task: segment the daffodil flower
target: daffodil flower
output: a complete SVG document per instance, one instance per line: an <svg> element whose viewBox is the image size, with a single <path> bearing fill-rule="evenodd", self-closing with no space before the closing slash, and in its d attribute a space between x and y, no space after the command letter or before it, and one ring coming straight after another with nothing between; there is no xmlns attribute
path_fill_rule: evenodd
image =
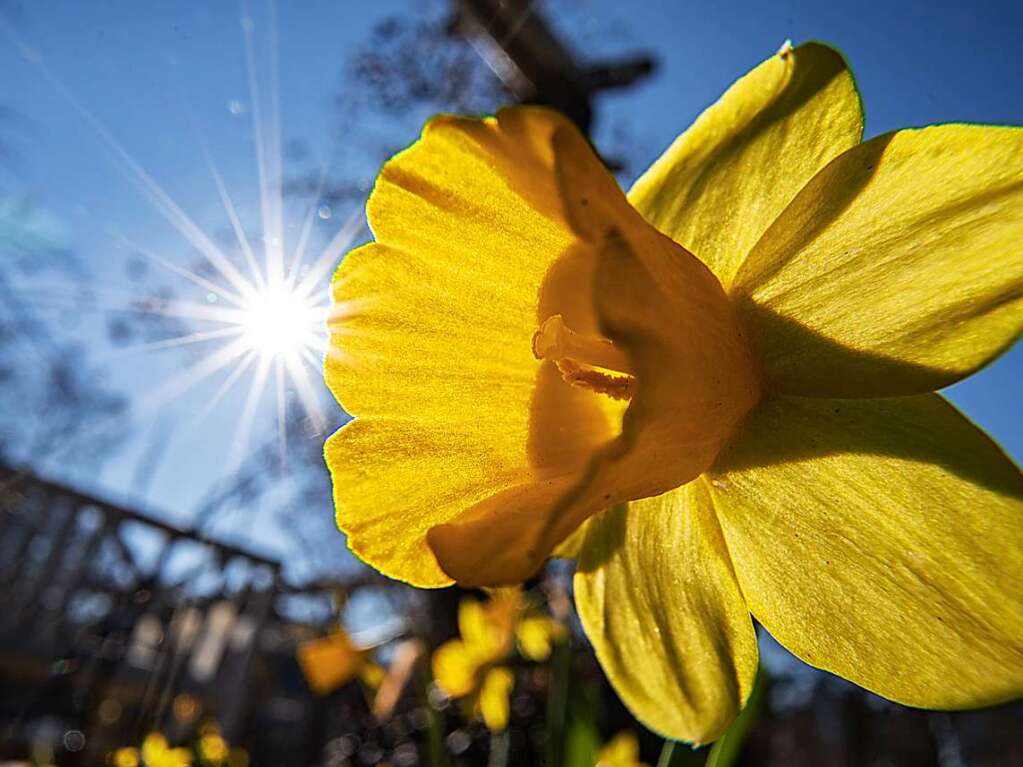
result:
<svg viewBox="0 0 1023 767"><path fill-rule="evenodd" d="M141 759L143 767L191 767L193 763L193 754L190 749L183 747L171 748L166 739L161 733L151 732L144 738L141 748Z"/></svg>
<svg viewBox="0 0 1023 767"><path fill-rule="evenodd" d="M444 693L452 698L463 698L493 733L507 728L510 708L509 698L514 686L514 674L504 663L509 660L517 646L520 653L529 660L542 661L550 656L553 643L565 633L561 624L529 607L518 589L496 589L485 604L468 597L459 604L458 619L460 637L443 644L435 651L432 662L435 681Z"/></svg>
<svg viewBox="0 0 1023 767"><path fill-rule="evenodd" d="M210 721L203 724L200 728L197 752L200 764L204 767L223 767L228 761L231 754L231 750L222 735L219 726L214 722Z"/></svg>
<svg viewBox="0 0 1023 767"><path fill-rule="evenodd" d="M349 253L336 273L327 382L354 419L326 444L339 523L354 553L386 574L420 586L506 584L531 576L552 553L577 555L575 594L581 621L613 686L638 718L667 737L705 743L722 734L750 693L758 663L753 617L800 658L895 701L927 708L967 708L1015 698L1023 686L1023 475L996 445L934 391L978 370L1010 346L1023 328L1023 129L951 124L885 134L863 143L860 99L846 63L833 49L813 43L781 50L738 81L624 195L572 124L544 108L511 108L490 119L434 118L416 143L384 165L366 209L376 241Z"/></svg>

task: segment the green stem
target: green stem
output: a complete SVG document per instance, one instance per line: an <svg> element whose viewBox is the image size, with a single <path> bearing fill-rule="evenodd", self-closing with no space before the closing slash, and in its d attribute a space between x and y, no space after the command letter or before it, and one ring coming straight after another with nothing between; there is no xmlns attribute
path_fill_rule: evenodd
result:
<svg viewBox="0 0 1023 767"><path fill-rule="evenodd" d="M550 670L550 684L548 692L546 760L547 767L558 767L563 764L565 732L568 703L568 687L571 663L571 645L570 641L556 643Z"/></svg>
<svg viewBox="0 0 1023 767"><path fill-rule="evenodd" d="M449 767L449 762L444 744L444 734L440 714L430 703L428 691L431 682L431 678L425 664L419 664L420 667L416 675L418 696L420 700L420 704L427 713L429 762L430 767Z"/></svg>
<svg viewBox="0 0 1023 767"><path fill-rule="evenodd" d="M699 764L699 757L695 751L685 744L670 740L665 740L656 767L688 767Z"/></svg>
<svg viewBox="0 0 1023 767"><path fill-rule="evenodd" d="M702 767L732 767L739 757L746 738L759 716L769 681L765 672L760 668L746 705L726 731L710 748ZM657 767L687 767L702 763L701 755L683 744L670 740L666 740L657 763Z"/></svg>
<svg viewBox="0 0 1023 767"><path fill-rule="evenodd" d="M677 743L671 740L666 740L662 748L656 767L670 767L672 762Z"/></svg>

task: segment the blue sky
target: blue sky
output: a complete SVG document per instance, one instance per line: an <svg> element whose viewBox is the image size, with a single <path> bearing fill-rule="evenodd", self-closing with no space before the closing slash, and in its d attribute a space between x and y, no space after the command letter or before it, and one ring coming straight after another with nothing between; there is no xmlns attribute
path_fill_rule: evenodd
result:
<svg viewBox="0 0 1023 767"><path fill-rule="evenodd" d="M593 56L648 50L661 59L657 75L633 90L600 98L597 137L613 123L627 121L649 162L734 80L788 40L820 39L837 45L850 61L865 102L868 136L896 128L942 122L1023 123L1023 89L1018 41L1023 37L1023 3L871 2L852 4L809 2L635 2L628 5L602 0L541 3L550 12L567 5L575 36ZM0 4L21 42L205 231L222 232L228 226L197 137L198 125L245 221L258 225L259 199L239 5L235 2L169 3L133 0L86 3L43 1ZM128 295L136 289L124 270L126 251L117 234L145 243L172 262L190 266L195 258L181 236L156 213L94 129L35 63L0 35L0 102L20 117L3 135L16 151L17 192L63 222L67 241L107 292ZM279 4L278 13L280 103L283 138L305 140L315 157L325 156L338 117L334 108L341 63L380 17L410 6L396 0L361 3L326 0ZM221 474L245 393L244 379L199 427L171 431L159 469L141 502L184 523L203 494ZM1023 456L1023 405L1018 397L1023 348L1019 348L949 393L953 400L1017 457ZM64 317L64 329L92 350L116 387L137 400L191 359L178 352L111 353L98 316ZM116 498L130 495L136 464L156 432L157 417L142 417L124 446L99 476L73 478ZM218 386L226 372L176 399L161 415L168 424L187 423ZM268 520L238 519L224 533L279 552L280 530ZM271 67L264 2L253 2L258 66L265 76ZM346 210L315 220L313 241L321 246L335 233ZM368 159L343 146L338 162L366 173ZM257 430L272 431L274 405L269 397L258 410ZM288 211L286 237L297 238L303 206ZM205 292L168 277L183 297L203 301ZM66 286L72 277L52 274L47 279ZM350 113L342 118L356 123L366 116ZM234 101L243 106L240 115L228 108Z"/></svg>

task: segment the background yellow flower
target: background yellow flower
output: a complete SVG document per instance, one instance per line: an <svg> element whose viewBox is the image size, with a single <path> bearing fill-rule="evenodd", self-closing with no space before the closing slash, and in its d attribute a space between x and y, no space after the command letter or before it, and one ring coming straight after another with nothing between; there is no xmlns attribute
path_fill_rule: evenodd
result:
<svg viewBox="0 0 1023 767"><path fill-rule="evenodd" d="M466 699L470 709L480 716L491 731L501 731L508 725L509 698L515 683L514 673L503 664L512 661L517 642L519 651L527 660L540 661L549 658L553 643L566 635L564 627L552 618L541 614L527 602L521 591L515 588L494 589L486 603L467 597L460 602L458 612L460 637L444 643L434 652L432 661L433 675L437 684L449 697Z"/></svg>

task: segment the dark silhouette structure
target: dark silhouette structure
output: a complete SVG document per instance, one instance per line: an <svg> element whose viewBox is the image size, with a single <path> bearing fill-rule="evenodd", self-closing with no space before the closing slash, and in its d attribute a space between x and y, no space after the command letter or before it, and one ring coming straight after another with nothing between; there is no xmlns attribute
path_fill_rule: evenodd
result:
<svg viewBox="0 0 1023 767"><path fill-rule="evenodd" d="M157 729L172 739L187 739L202 720L215 719L228 742L248 747L254 765L314 763L330 734L324 730L323 708L306 687L294 656L298 643L327 632L333 622L301 623L283 616L280 602L296 596L326 600L339 588L352 589L354 584L318 583L296 588L282 582L281 563L0 463L0 707L0 760L23 758L40 742L51 745L58 765L103 764L112 749L141 742L146 733ZM369 717L365 702L356 688L339 691L333 704Z"/></svg>
<svg viewBox="0 0 1023 767"><path fill-rule="evenodd" d="M551 106L572 119L584 134L589 134L593 119L593 97L599 91L630 86L639 79L653 72L655 64L653 57L644 55L618 62L581 63L557 37L549 25L535 9L535 0L454 0L454 14L451 30L467 38L516 101Z"/></svg>

